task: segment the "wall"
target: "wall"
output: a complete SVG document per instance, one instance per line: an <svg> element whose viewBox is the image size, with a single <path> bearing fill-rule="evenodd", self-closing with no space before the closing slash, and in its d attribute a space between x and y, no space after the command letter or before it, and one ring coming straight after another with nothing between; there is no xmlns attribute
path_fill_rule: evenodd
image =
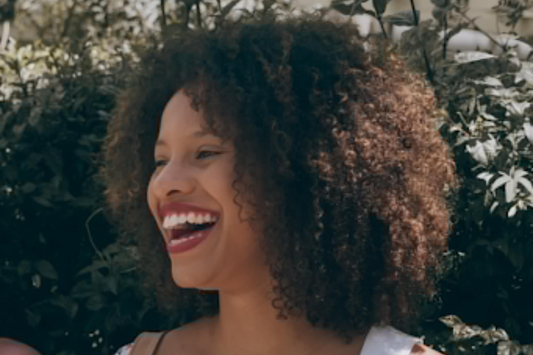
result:
<svg viewBox="0 0 533 355"><path fill-rule="evenodd" d="M491 33L497 33L510 31L503 23L498 23L496 13L491 9L498 4L498 0L470 0L469 5L469 10L468 15L472 18L477 18L476 24L484 30ZM524 15L524 17L518 25L515 30L519 34L523 36L533 36L533 10L529 10ZM391 0L387 8L386 16L387 15L411 9L410 0ZM417 9L421 11L421 20L430 18L433 5L430 0L415 0L415 5ZM306 7L312 6L316 3L326 7L330 5L330 0L294 0L297 6ZM367 8L372 9L371 0L363 5Z"/></svg>

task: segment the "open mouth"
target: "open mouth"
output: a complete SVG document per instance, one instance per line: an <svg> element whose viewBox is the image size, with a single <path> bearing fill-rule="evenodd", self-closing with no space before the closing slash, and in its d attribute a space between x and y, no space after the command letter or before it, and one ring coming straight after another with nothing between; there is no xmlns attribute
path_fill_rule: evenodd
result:
<svg viewBox="0 0 533 355"><path fill-rule="evenodd" d="M193 205L175 202L164 204L160 209L160 214L162 217L161 225L166 235L171 237L167 239L167 249L172 253L180 253L191 249L205 240L210 235L213 228L217 223L221 214L217 211L202 208Z"/></svg>
<svg viewBox="0 0 533 355"><path fill-rule="evenodd" d="M212 229L216 223L216 221L210 222L200 224L194 223L189 223L187 222L179 226L179 228L174 228L170 229L170 233L171 239L170 241L184 239L193 237L196 233L202 231L206 231Z"/></svg>

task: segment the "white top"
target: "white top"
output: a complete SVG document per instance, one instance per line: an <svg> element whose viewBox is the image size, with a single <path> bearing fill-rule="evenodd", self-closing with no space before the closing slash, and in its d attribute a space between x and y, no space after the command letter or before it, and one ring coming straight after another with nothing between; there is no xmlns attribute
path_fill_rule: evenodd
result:
<svg viewBox="0 0 533 355"><path fill-rule="evenodd" d="M366 338L360 355L410 355L413 347L416 344L423 344L422 339L408 335L390 326L373 326L371 329Z"/></svg>
<svg viewBox="0 0 533 355"><path fill-rule="evenodd" d="M373 326L369 332L366 338L360 355L410 355L413 347L416 344L423 344L422 339L411 336L400 331L390 326ZM133 344L129 344L119 349L115 355L129 355Z"/></svg>

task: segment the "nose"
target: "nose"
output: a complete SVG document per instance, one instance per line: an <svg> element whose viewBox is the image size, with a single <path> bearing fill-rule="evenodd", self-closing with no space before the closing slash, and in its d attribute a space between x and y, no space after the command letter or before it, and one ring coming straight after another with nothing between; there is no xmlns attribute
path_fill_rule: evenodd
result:
<svg viewBox="0 0 533 355"><path fill-rule="evenodd" d="M193 193L196 185L195 180L190 171L190 169L184 169L181 165L170 162L167 165L163 166L159 172L154 175L148 189L149 194L153 194L157 199L162 200L174 194L187 195Z"/></svg>

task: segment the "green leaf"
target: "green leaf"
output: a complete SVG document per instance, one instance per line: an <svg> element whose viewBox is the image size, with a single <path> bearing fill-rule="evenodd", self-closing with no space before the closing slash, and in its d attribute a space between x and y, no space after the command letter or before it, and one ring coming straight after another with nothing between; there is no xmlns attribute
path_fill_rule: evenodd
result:
<svg viewBox="0 0 533 355"><path fill-rule="evenodd" d="M376 15L373 12L365 9L362 5L363 2L366 2L366 0L355 0L352 2L347 3L346 1L342 0L333 0L331 4L331 8L343 14L348 16L352 16L356 14L368 14L374 16Z"/></svg>
<svg viewBox="0 0 533 355"><path fill-rule="evenodd" d="M97 311L105 307L106 303L106 299L100 294L96 294L88 299L85 305L88 309L93 311Z"/></svg>
<svg viewBox="0 0 533 355"><path fill-rule="evenodd" d="M415 25L415 21L412 10L407 10L395 14L383 17L383 21L397 26L413 26ZM417 18L420 18L420 11L416 10L416 14Z"/></svg>
<svg viewBox="0 0 533 355"><path fill-rule="evenodd" d="M222 8L220 12L220 18L225 19L225 18L230 12L241 0L232 0L232 1Z"/></svg>
<svg viewBox="0 0 533 355"><path fill-rule="evenodd" d="M23 192L27 194L31 193L36 189L36 185L32 183L25 183L21 188Z"/></svg>
<svg viewBox="0 0 533 355"><path fill-rule="evenodd" d="M518 210L517 205L515 205L511 207L508 212L508 217L511 218L515 216Z"/></svg>
<svg viewBox="0 0 533 355"><path fill-rule="evenodd" d="M117 278L113 275L108 275L105 279L105 283L109 289L109 291L115 295L118 295L118 285Z"/></svg>
<svg viewBox="0 0 533 355"><path fill-rule="evenodd" d="M53 208L54 206L47 198L35 196L33 197L32 197L34 201L41 205L45 207Z"/></svg>
<svg viewBox="0 0 533 355"><path fill-rule="evenodd" d="M31 127L36 127L39 123L41 119L42 113L42 107L38 106L35 106L31 111L29 116L27 120Z"/></svg>
<svg viewBox="0 0 533 355"><path fill-rule="evenodd" d="M72 302L70 305L70 307L67 313L70 319L74 319L77 314L79 309L79 305L77 302L73 301Z"/></svg>
<svg viewBox="0 0 533 355"><path fill-rule="evenodd" d="M516 198L517 190L517 181L512 179L510 181L506 183L505 188L506 202L509 203L514 200L515 196Z"/></svg>
<svg viewBox="0 0 533 355"><path fill-rule="evenodd" d="M76 315L78 311L79 307L78 303L69 297L67 297L63 295L57 295L57 296L51 299L50 302L52 304L59 307L65 311L69 318L73 319Z"/></svg>
<svg viewBox="0 0 533 355"><path fill-rule="evenodd" d="M70 293L71 297L78 298L85 298L93 296L98 292L85 280L84 281L77 283L73 288Z"/></svg>
<svg viewBox="0 0 533 355"><path fill-rule="evenodd" d="M99 270L103 268L109 268L109 265L105 262L101 260L94 260L92 264L86 267L85 267L76 274L76 277L78 277L87 273L88 273Z"/></svg>
<svg viewBox="0 0 533 355"><path fill-rule="evenodd" d="M511 181L511 177L507 175L504 175L495 180L491 187L491 191L493 192L497 189L505 184L509 181Z"/></svg>
<svg viewBox="0 0 533 355"><path fill-rule="evenodd" d="M477 178L485 181L487 185L489 183L491 178L492 178L494 174L487 172L489 171L485 171L477 175Z"/></svg>
<svg viewBox="0 0 533 355"><path fill-rule="evenodd" d="M30 273L31 271L31 265L30 261L26 260L22 260L19 264L17 268L17 273L19 276L23 276Z"/></svg>
<svg viewBox="0 0 533 355"><path fill-rule="evenodd" d="M58 276L57 272L51 263L46 260L38 260L35 265L38 271L42 276L47 278L49 279L58 280Z"/></svg>
<svg viewBox="0 0 533 355"><path fill-rule="evenodd" d="M457 325L463 324L462 320L457 316L455 315L449 315L445 316L438 319L447 326L452 328L456 326Z"/></svg>
<svg viewBox="0 0 533 355"><path fill-rule="evenodd" d="M41 315L37 313L35 313L27 309L25 310L26 318L31 327L36 328L39 324L41 320Z"/></svg>
<svg viewBox="0 0 533 355"><path fill-rule="evenodd" d="M381 16L386 10L387 6L391 0L374 0L372 1L378 17L382 17Z"/></svg>
<svg viewBox="0 0 533 355"><path fill-rule="evenodd" d="M490 212L491 214L495 212L493 211L498 207L499 203L498 201L493 201L495 202L491 205L490 210Z"/></svg>
<svg viewBox="0 0 533 355"><path fill-rule="evenodd" d="M533 195L533 185L530 181L523 177L521 177L517 179L518 183L522 185L523 187L527 189L529 193Z"/></svg>

